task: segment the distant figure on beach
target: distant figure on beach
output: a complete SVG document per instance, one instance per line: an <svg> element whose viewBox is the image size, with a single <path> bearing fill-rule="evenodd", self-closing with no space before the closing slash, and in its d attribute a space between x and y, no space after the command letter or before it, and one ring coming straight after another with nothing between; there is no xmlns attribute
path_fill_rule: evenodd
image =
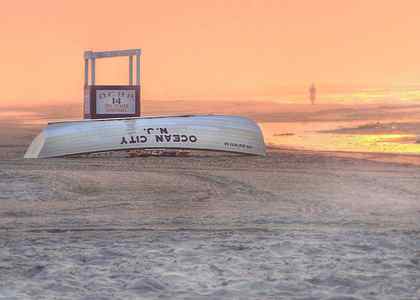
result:
<svg viewBox="0 0 420 300"><path fill-rule="evenodd" d="M316 89L314 84L312 84L309 89L309 96L311 104L313 105L315 104L316 96Z"/></svg>

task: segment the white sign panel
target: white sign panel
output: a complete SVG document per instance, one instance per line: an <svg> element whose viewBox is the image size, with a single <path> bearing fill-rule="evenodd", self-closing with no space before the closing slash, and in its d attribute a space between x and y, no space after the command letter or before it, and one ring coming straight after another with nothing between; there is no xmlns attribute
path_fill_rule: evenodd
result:
<svg viewBox="0 0 420 300"><path fill-rule="evenodd" d="M135 114L136 110L136 105L135 90L130 90L96 90L96 114Z"/></svg>

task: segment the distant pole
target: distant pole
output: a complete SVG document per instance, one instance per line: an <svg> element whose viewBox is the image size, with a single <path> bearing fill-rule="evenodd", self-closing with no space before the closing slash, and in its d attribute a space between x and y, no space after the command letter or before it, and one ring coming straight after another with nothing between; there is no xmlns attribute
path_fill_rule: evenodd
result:
<svg viewBox="0 0 420 300"><path fill-rule="evenodd" d="M315 103L316 97L316 89L314 84L312 84L309 89L309 98L312 105L316 104Z"/></svg>

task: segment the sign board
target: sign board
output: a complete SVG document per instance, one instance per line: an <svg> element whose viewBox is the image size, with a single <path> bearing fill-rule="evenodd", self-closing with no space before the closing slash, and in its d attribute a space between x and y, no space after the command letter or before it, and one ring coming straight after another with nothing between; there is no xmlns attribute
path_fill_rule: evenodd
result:
<svg viewBox="0 0 420 300"><path fill-rule="evenodd" d="M110 90L96 89L96 114L136 114L136 99L135 90L129 89Z"/></svg>
<svg viewBox="0 0 420 300"><path fill-rule="evenodd" d="M140 87L131 85L125 86L106 86L98 85L96 86L90 86L86 87L85 92L84 114L85 118L97 119L98 118L109 118L132 117L140 116Z"/></svg>

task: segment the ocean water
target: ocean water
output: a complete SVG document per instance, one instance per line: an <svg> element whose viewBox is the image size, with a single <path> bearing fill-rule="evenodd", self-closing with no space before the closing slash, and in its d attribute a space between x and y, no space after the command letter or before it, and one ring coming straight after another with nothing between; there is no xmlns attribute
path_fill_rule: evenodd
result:
<svg viewBox="0 0 420 300"><path fill-rule="evenodd" d="M420 87L417 85L407 85L383 87L368 87L356 86L352 87L348 86L334 86L316 85L317 90L316 103L356 104L375 104L379 103L384 104L416 104L420 103ZM279 96L273 97L266 97L263 99L274 101L279 100L283 103L309 103L308 91L308 87L301 87L287 90Z"/></svg>

